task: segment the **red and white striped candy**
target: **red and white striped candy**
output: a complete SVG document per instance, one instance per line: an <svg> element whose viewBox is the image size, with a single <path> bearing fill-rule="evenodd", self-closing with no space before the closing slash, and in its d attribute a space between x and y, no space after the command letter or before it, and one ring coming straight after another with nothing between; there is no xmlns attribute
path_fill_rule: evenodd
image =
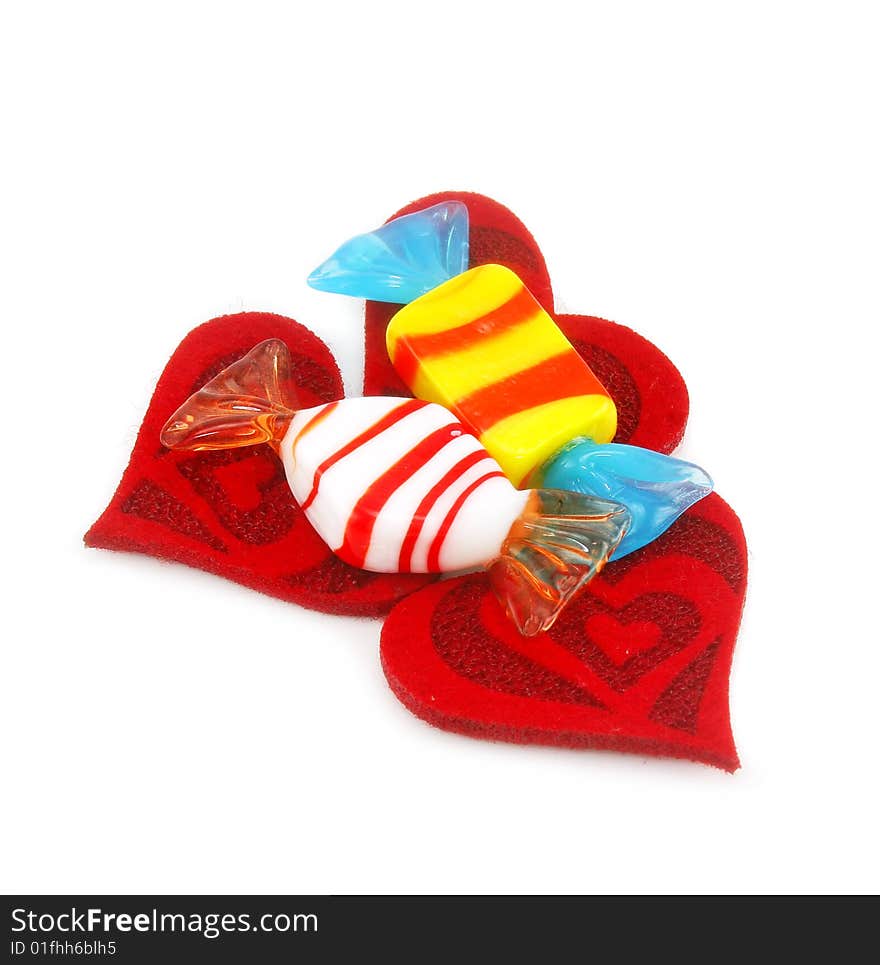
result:
<svg viewBox="0 0 880 965"><path fill-rule="evenodd" d="M446 572L483 566L497 557L512 525L523 510L530 493L516 490L479 442L442 406L417 400L381 397L350 398L296 413L279 449L292 493L319 534L339 556L352 565L377 572Z"/></svg>

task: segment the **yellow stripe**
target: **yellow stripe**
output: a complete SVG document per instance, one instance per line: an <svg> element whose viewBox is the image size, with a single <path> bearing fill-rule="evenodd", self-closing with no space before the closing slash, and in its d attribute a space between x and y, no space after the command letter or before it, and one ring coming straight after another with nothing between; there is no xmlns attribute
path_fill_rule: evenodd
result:
<svg viewBox="0 0 880 965"><path fill-rule="evenodd" d="M540 307L534 316L513 328L482 339L466 349L444 355L422 359L412 389L414 395L419 398L440 403L451 409L459 399L488 385L509 377L546 359L571 349L570 342Z"/></svg>
<svg viewBox="0 0 880 965"><path fill-rule="evenodd" d="M523 287L521 280L511 270L499 265L487 265L477 267L451 279L400 309L390 321L386 333L386 343L392 358L398 337L430 334L456 328L497 309L517 294Z"/></svg>
<svg viewBox="0 0 880 965"><path fill-rule="evenodd" d="M585 436L599 443L610 442L615 435L617 423L616 407L611 399L603 395L585 395L566 398L535 407L510 416L498 422L480 436L480 441L498 463L514 485L519 486L527 481L527 477L574 437Z"/></svg>

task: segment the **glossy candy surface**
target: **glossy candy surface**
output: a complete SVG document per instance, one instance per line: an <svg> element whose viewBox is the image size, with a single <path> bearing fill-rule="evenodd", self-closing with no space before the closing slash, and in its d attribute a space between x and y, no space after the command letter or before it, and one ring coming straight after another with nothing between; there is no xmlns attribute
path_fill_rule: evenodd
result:
<svg viewBox="0 0 880 965"><path fill-rule="evenodd" d="M514 489L491 457L446 409L429 403L396 398L374 397L346 399L297 413L281 445L280 453L293 495L333 552L354 566L381 572L441 572L483 565L497 555L512 524L524 508L529 494Z"/></svg>
<svg viewBox="0 0 880 965"><path fill-rule="evenodd" d="M442 572L486 566L502 603L523 633L532 634L549 627L568 600L600 570L626 531L630 518L624 506L592 496L546 490L517 491L479 442L445 408L425 401L378 397L347 399L295 412L296 398L289 384L289 356L283 343L274 338L259 345L186 401L167 423L161 435L163 445L178 449L221 449L270 442L280 455L292 493L314 527L332 550L349 564L379 572Z"/></svg>
<svg viewBox="0 0 880 965"><path fill-rule="evenodd" d="M387 302L407 303L466 270L468 266L468 215L466 206L458 202L446 202L394 220L373 231L347 241L309 276L308 284L315 289Z"/></svg>
<svg viewBox="0 0 880 965"><path fill-rule="evenodd" d="M616 499L629 507L633 518L629 531L614 555L618 558L650 542L713 487L708 475L696 466L632 446L608 445L616 432L616 409L610 396L555 323L514 273L502 266L489 264L471 269L438 285L398 311L387 324L386 341L392 364L415 397L439 403L451 410L480 440L516 487L531 485L543 477L551 487ZM371 298L387 269L364 240L382 236L417 239L408 246L411 258L394 266L400 273L384 281L404 292L407 272L415 278L435 277L436 250L447 248L446 207L442 204L391 221L372 235L358 237L341 248L342 253L353 247L362 258L358 274L351 269L352 255L337 260L350 266L344 273L332 259L310 278L310 284L323 272L331 280L328 289ZM425 240L433 232L434 244Z"/></svg>
<svg viewBox="0 0 880 965"><path fill-rule="evenodd" d="M616 429L616 409L610 396L555 323L511 270L499 265L481 265L445 283L400 310L390 321L386 336L391 362L415 396L445 405L473 432L516 486L574 437L586 436L603 443L612 439Z"/></svg>
<svg viewBox="0 0 880 965"><path fill-rule="evenodd" d="M540 485L555 489L564 489L617 501L627 506L632 518L630 527L614 554L614 558L618 559L646 545L663 533L682 513L712 491L713 482L706 472L694 464L639 447L613 443L600 446L588 439L574 440L544 466L537 478Z"/></svg>

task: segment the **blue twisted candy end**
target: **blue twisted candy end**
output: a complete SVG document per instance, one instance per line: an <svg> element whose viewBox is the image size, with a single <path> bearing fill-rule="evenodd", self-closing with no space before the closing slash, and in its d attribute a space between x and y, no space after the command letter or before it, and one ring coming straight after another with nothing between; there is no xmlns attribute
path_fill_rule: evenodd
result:
<svg viewBox="0 0 880 965"><path fill-rule="evenodd" d="M307 283L315 289L378 301L406 304L468 269L469 224L467 208L463 202L448 201L396 219L369 233L359 235L346 242L330 257L311 273Z"/></svg>
<svg viewBox="0 0 880 965"><path fill-rule="evenodd" d="M546 488L569 490L622 503L630 511L631 525L613 555L613 559L619 559L656 539L686 510L712 491L713 483L708 474L696 465L639 447L614 443L598 444L586 438L579 438L572 441L543 467L540 485Z"/></svg>

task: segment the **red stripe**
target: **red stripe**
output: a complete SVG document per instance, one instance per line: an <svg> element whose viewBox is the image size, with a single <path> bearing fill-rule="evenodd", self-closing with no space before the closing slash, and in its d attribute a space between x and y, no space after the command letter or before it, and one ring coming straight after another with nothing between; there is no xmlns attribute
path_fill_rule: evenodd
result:
<svg viewBox="0 0 880 965"><path fill-rule="evenodd" d="M443 542L457 515L467 498L481 485L489 479L495 477L504 477L501 471L492 471L479 478L462 492L448 512L431 545L427 560L427 572L440 572L439 557Z"/></svg>
<svg viewBox="0 0 880 965"><path fill-rule="evenodd" d="M370 428L361 433L319 465L314 474L312 488L307 498L301 505L302 510L306 510L316 498L321 478L326 471L342 459L370 440L375 437L413 412L428 404L419 400L408 400L373 424Z"/></svg>
<svg viewBox="0 0 880 965"><path fill-rule="evenodd" d="M448 490L451 485L473 466L487 458L488 454L483 450L477 450L464 457L444 475L441 479L426 495L417 508L401 547L398 565L398 572L410 572L412 554L427 517L439 497Z"/></svg>
<svg viewBox="0 0 880 965"><path fill-rule="evenodd" d="M308 421L299 431L291 449L291 456L295 458L295 451L302 438L307 434L321 422L338 406L339 402L335 401L325 406Z"/></svg>
<svg viewBox="0 0 880 965"><path fill-rule="evenodd" d="M422 360L432 356L450 354L470 347L474 344L530 320L541 308L527 288L522 287L515 295L494 310L470 320L454 328L420 335L400 335L394 345L392 362L399 375L408 385L412 384Z"/></svg>
<svg viewBox="0 0 880 965"><path fill-rule="evenodd" d="M480 435L499 421L516 413L565 398L594 394L608 396L607 392L587 364L574 349L570 348L539 363L479 389L455 402L456 414L465 413L467 424Z"/></svg>
<svg viewBox="0 0 880 965"><path fill-rule="evenodd" d="M410 450L389 469L368 487L356 504L347 522L342 546L335 552L344 560L354 566L363 568L372 535L379 513L398 488L426 464L446 445L455 437L451 433L455 430L461 431L458 421L453 421L434 431Z"/></svg>

